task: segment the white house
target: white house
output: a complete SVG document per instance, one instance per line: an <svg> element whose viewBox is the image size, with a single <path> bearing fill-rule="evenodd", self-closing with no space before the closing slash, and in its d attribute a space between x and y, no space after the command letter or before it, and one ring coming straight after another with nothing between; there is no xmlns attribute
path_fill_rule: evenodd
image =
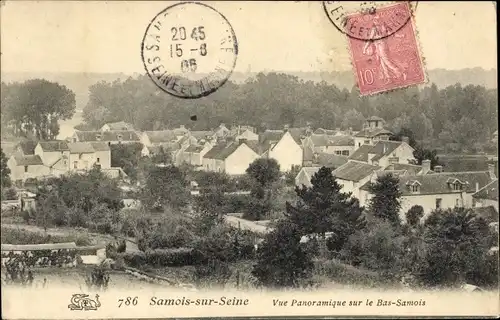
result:
<svg viewBox="0 0 500 320"><path fill-rule="evenodd" d="M231 142L227 144L223 143L217 145L210 149L203 157L202 161L204 171L224 172L230 175L243 175L251 163L260 157L255 145L247 141L242 140L238 142Z"/></svg>
<svg viewBox="0 0 500 320"><path fill-rule="evenodd" d="M291 132L287 130L284 131L280 130L266 130L261 136L261 142L265 151L265 157L272 158L276 160L280 166L280 171L285 172L290 171L293 166L301 166L303 163L303 151L302 144L299 137L295 136L292 136Z"/></svg>
<svg viewBox="0 0 500 320"><path fill-rule="evenodd" d="M315 152L327 153L345 156L349 156L353 153L355 149L354 140L351 136L335 135L319 134L312 134L304 139L303 146L311 146Z"/></svg>
<svg viewBox="0 0 500 320"><path fill-rule="evenodd" d="M337 179L338 183L342 186L342 192L347 193L351 192L353 197L360 199L360 193L359 188L369 181L373 173L381 168L378 166L371 165L366 163L355 161L348 161L348 162L334 170L332 173Z"/></svg>
<svg viewBox="0 0 500 320"><path fill-rule="evenodd" d="M363 145L356 150L348 159L363 162L384 168L390 165L399 163L404 164L408 164L415 159L413 155L414 150L410 145L405 142L399 141L377 141L373 145L369 144Z"/></svg>
<svg viewBox="0 0 500 320"><path fill-rule="evenodd" d="M456 207L472 208L474 205L473 195L497 179L492 169L488 171L468 172L449 172L435 173L420 175L405 175L399 176L399 188L402 193L400 217L404 222L406 213L413 205L419 205L423 207L425 214L424 218L434 210L439 209L450 209ZM369 184L373 182L367 182L361 189L361 194L360 198L366 204L372 196L369 192Z"/></svg>
<svg viewBox="0 0 500 320"><path fill-rule="evenodd" d="M10 175L12 181L24 181L28 179L34 179L49 175L51 170L46 166L44 164L40 156L38 155L22 155L17 153L12 155L7 162L7 165L11 172Z"/></svg>

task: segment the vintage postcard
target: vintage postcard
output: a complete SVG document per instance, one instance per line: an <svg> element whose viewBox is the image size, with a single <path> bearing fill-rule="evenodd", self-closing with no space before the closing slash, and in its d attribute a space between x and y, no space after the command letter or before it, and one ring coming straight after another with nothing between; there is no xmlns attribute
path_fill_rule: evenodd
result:
<svg viewBox="0 0 500 320"><path fill-rule="evenodd" d="M497 35L496 2L458 1L265 1L0 1L1 101L1 299L3 319L95 319L337 317L499 317L498 256L499 245Z"/></svg>

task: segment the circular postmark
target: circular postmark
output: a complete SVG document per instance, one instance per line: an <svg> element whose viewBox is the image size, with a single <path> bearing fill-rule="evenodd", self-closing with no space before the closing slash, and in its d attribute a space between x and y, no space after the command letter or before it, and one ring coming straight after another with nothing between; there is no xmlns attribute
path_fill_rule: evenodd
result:
<svg viewBox="0 0 500 320"><path fill-rule="evenodd" d="M146 71L153 82L164 91L176 97L189 99L200 98L214 92L226 82L232 73L236 63L238 52L238 43L232 27L224 15L208 5L196 2L182 2L168 7L155 16L147 28L141 46L141 55Z"/></svg>
<svg viewBox="0 0 500 320"><path fill-rule="evenodd" d="M410 1L405 1L323 1L323 7L326 14L334 26L341 32L352 38L366 41L383 39L395 33L406 25L411 20L412 12L416 9L417 1Z"/></svg>

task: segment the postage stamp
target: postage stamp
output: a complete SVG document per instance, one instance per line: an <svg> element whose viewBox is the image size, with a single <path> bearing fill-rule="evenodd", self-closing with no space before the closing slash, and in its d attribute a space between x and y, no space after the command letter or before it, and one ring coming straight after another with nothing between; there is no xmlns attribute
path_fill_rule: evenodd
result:
<svg viewBox="0 0 500 320"><path fill-rule="evenodd" d="M360 39L349 36L348 40L352 62L360 93L364 95L372 94L423 83L426 79L423 62L419 49L414 26L411 19L395 32L389 31L392 17L411 17L410 6L406 3L401 3L383 8L378 8L374 13L366 14L361 13L350 15L347 20L350 27L350 34L359 29L359 34L368 34L372 38L366 39ZM382 37L379 35L387 35Z"/></svg>
<svg viewBox="0 0 500 320"><path fill-rule="evenodd" d="M395 33L405 26L411 20L411 8L416 9L417 1L397 1L400 3L405 2L410 10L385 10L384 18L381 22L379 27L376 25L366 25L370 20L370 16L374 14L380 10L396 3L396 1L323 1L323 7L325 12L332 24L341 32L352 38L360 40L375 40L385 38ZM360 17L364 18L360 21Z"/></svg>
<svg viewBox="0 0 500 320"><path fill-rule="evenodd" d="M198 98L211 94L224 84L230 76L235 66L238 53L238 43L233 28L227 19L219 12L206 4L194 2L183 2L168 7L155 16L147 28L142 42L141 51L144 66L149 76L156 85L164 91L179 98Z"/></svg>

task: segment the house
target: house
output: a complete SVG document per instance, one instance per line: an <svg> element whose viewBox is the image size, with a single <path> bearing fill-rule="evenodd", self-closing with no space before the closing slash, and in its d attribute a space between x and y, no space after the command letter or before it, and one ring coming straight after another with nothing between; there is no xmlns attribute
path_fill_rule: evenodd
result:
<svg viewBox="0 0 500 320"><path fill-rule="evenodd" d="M110 148L108 144L104 142L77 142L73 143L68 143L69 151L70 149L69 156L70 170L89 170L96 166L100 167L102 169L107 169L111 168L111 153Z"/></svg>
<svg viewBox="0 0 500 320"><path fill-rule="evenodd" d="M260 157L257 143L243 140L226 143L220 143L209 150L203 157L202 161L204 171L224 172L231 175L240 175L244 174L251 163Z"/></svg>
<svg viewBox="0 0 500 320"><path fill-rule="evenodd" d="M322 167L323 166L334 169L339 167L343 165L349 161L348 157L343 156L334 154L319 152L320 153L315 153L313 156L313 166L318 166Z"/></svg>
<svg viewBox="0 0 500 320"><path fill-rule="evenodd" d="M498 179L496 179L491 182L473 194L472 195L473 203L473 207L477 208L480 207L484 207L493 206L498 213L499 209L498 186Z"/></svg>
<svg viewBox="0 0 500 320"><path fill-rule="evenodd" d="M135 130L132 124L124 122L125 121L118 121L120 122L107 123L102 126L100 130L101 131L133 131Z"/></svg>
<svg viewBox="0 0 500 320"><path fill-rule="evenodd" d="M354 135L355 148L358 148L365 144L369 144L373 145L380 140L389 140L389 137L394 134L383 127L384 123L384 119L374 116L373 116L366 120L365 127L360 131Z"/></svg>
<svg viewBox="0 0 500 320"><path fill-rule="evenodd" d="M50 168L52 166L56 163L63 158L67 160L69 159L70 150L66 141L40 141L35 148L35 154L40 156L44 164ZM64 166L66 172L68 169L68 163L67 162Z"/></svg>
<svg viewBox="0 0 500 320"><path fill-rule="evenodd" d="M285 130L266 130L260 137L260 142L263 147L264 153L264 157L272 158L276 160L280 166L280 171L285 172L290 171L293 166L301 166L303 163L303 157L304 157L301 138L301 134L300 130L290 131L286 127Z"/></svg>
<svg viewBox="0 0 500 320"><path fill-rule="evenodd" d="M194 138L195 139L194 143L196 143L199 141L215 141L217 138L217 134L213 131L209 131L191 131L187 134L190 136Z"/></svg>
<svg viewBox="0 0 500 320"><path fill-rule="evenodd" d="M434 172L430 170L430 160L424 160L421 166L419 165L410 164L398 163L392 163L387 166L384 170L389 171L398 171L405 170L408 174L409 175L414 175L431 173Z"/></svg>
<svg viewBox="0 0 500 320"><path fill-rule="evenodd" d="M446 172L421 175L404 175L399 177L399 188L402 194L401 199L401 218L404 222L406 212L414 205L419 205L423 207L426 216L435 209L448 209L456 207L461 207L472 208L474 203L472 195L476 193L496 179L493 169L487 171L467 172ZM371 196L369 193L369 182L361 188L362 192L361 198L366 203Z"/></svg>
<svg viewBox="0 0 500 320"><path fill-rule="evenodd" d="M355 150L354 139L349 136L338 135L316 134L312 134L304 139L303 146L309 145L313 147L314 151L317 152L329 153L338 155L349 156Z"/></svg>
<svg viewBox="0 0 500 320"><path fill-rule="evenodd" d="M312 186L311 181L312 178L314 174L318 172L321 167L322 166L315 166L313 167L302 167L301 169L295 178L295 185L299 187L304 186L308 187Z"/></svg>
<svg viewBox="0 0 500 320"><path fill-rule="evenodd" d="M203 164L203 158L208 151L213 147L211 143L210 142L206 142L202 145L192 145L188 146L185 150L182 151L182 157L181 161L189 164L195 166L202 166Z"/></svg>
<svg viewBox="0 0 500 320"><path fill-rule="evenodd" d="M70 140L73 142L105 142L109 144L132 143L140 143L141 140L138 134L134 131L80 131L76 131Z"/></svg>
<svg viewBox="0 0 500 320"><path fill-rule="evenodd" d="M362 162L354 161L348 161L348 162L334 170L333 170L332 174L336 177L339 184L342 185L342 192L347 193L352 193L352 197L353 196L360 199L360 193L359 189L368 182L371 178L374 172L381 169L380 167Z"/></svg>
<svg viewBox="0 0 500 320"><path fill-rule="evenodd" d="M230 134L230 130L226 127L224 123L221 123L218 128L217 127L214 131L218 139L219 138L223 138Z"/></svg>
<svg viewBox="0 0 500 320"><path fill-rule="evenodd" d="M258 141L259 137L254 128L250 126L245 126L237 125L239 126L234 126L230 131L229 136L233 137L237 141L241 139L245 139L248 141Z"/></svg>
<svg viewBox="0 0 500 320"><path fill-rule="evenodd" d="M356 150L348 159L363 162L377 166L380 166L384 168L392 164L400 163L403 164L408 164L412 161L415 160L413 154L414 150L408 143L401 141L377 141L374 145L368 144L363 145Z"/></svg>
<svg viewBox="0 0 500 320"><path fill-rule="evenodd" d="M46 166L44 164L40 156L38 155L22 155L17 153L12 155L7 162L7 165L11 172L10 176L13 181L20 181L24 182L28 179L35 179L46 176L50 175L50 169Z"/></svg>
<svg viewBox="0 0 500 320"><path fill-rule="evenodd" d="M180 140L180 139L173 130L163 130L159 131L144 131L141 135L140 140L143 145L147 147L151 146L168 145L174 144Z"/></svg>

